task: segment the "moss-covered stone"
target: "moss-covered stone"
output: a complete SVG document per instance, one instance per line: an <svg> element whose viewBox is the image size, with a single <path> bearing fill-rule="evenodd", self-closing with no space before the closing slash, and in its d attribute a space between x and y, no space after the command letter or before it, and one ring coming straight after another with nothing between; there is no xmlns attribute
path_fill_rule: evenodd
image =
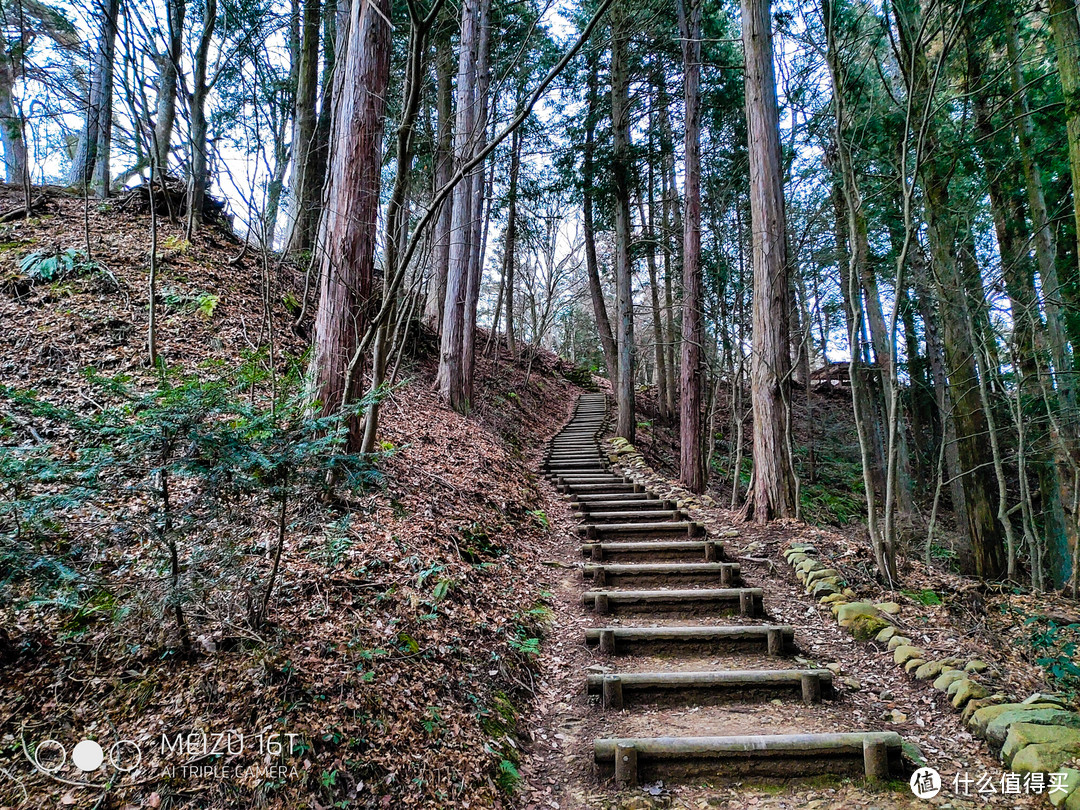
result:
<svg viewBox="0 0 1080 810"><path fill-rule="evenodd" d="M893 650L894 662L899 665L906 664L907 661L917 658L925 660L925 652L920 648L909 645L899 645Z"/></svg>
<svg viewBox="0 0 1080 810"><path fill-rule="evenodd" d="M893 635L888 641L887 648L890 652L901 646L911 646L913 642L909 638L899 635Z"/></svg>
<svg viewBox="0 0 1080 810"><path fill-rule="evenodd" d="M948 665L944 660L939 660L935 661L928 661L919 667L915 673L915 678L919 680L925 680L937 678Z"/></svg>
<svg viewBox="0 0 1080 810"><path fill-rule="evenodd" d="M855 638L861 641L865 641L874 637L882 630L891 625L885 619L877 616L860 615L855 617L849 627L850 631Z"/></svg>
<svg viewBox="0 0 1080 810"><path fill-rule="evenodd" d="M1059 771L1065 774L1065 778L1059 783L1063 789L1048 790L1048 797L1051 803L1055 807L1059 807L1065 804L1068 797L1080 787L1080 770L1073 768L1064 768Z"/></svg>
<svg viewBox="0 0 1080 810"><path fill-rule="evenodd" d="M1028 704L1002 702L994 705L989 705L978 710L972 714L970 726L972 730L977 736L984 737L990 724L1007 713L1015 713L1015 717L1011 718L1010 722L1021 722L1023 713L1029 711L1040 708L1058 708L1049 704Z"/></svg>
<svg viewBox="0 0 1080 810"><path fill-rule="evenodd" d="M895 602L886 602L882 603L876 603L875 606L881 613L889 615L896 615L900 613L901 609L900 605Z"/></svg>
<svg viewBox="0 0 1080 810"><path fill-rule="evenodd" d="M871 603L867 602L855 602L842 605L836 613L837 619L840 626L847 627L851 625L857 616L879 617L880 615Z"/></svg>
<svg viewBox="0 0 1080 810"><path fill-rule="evenodd" d="M839 572L831 568L822 567L809 572L806 576L805 583L808 587L817 581L822 579L831 578L838 581L839 577Z"/></svg>
<svg viewBox="0 0 1080 810"><path fill-rule="evenodd" d="M897 632L896 628L890 625L879 632L875 637L875 641L882 643L887 643Z"/></svg>
<svg viewBox="0 0 1080 810"><path fill-rule="evenodd" d="M811 595L817 598L824 596L835 595L839 595L839 591L838 584L835 579L821 579L814 582L809 589Z"/></svg>
<svg viewBox="0 0 1080 810"><path fill-rule="evenodd" d="M913 673L920 666L926 662L923 658L914 658L907 661L904 665L905 671L909 674Z"/></svg>
<svg viewBox="0 0 1080 810"><path fill-rule="evenodd" d="M948 690L953 683L965 677L962 670L951 669L942 672L935 680L933 684L934 688L944 692Z"/></svg>
<svg viewBox="0 0 1080 810"><path fill-rule="evenodd" d="M1010 726L1001 750L1001 758L1006 767L1011 765L1016 755L1027 746L1035 744L1072 744L1080 747L1080 730L1061 727L1018 722Z"/></svg>
<svg viewBox="0 0 1080 810"><path fill-rule="evenodd" d="M1050 708L1031 709L1024 711L1003 713L988 724L985 733L986 740L994 749L1002 746L1006 738L1009 728L1016 723L1021 723L1051 726L1058 726L1070 729L1080 729L1080 714L1054 707Z"/></svg>
<svg viewBox="0 0 1080 810"><path fill-rule="evenodd" d="M951 701L954 708L961 709L970 699L980 699L988 696L989 692L982 684L970 679L962 679L957 682L959 686L952 696Z"/></svg>

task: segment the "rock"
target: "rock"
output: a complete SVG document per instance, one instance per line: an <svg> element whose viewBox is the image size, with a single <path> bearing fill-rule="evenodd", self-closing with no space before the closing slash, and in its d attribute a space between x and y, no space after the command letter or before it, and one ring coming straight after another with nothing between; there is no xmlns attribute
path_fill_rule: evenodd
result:
<svg viewBox="0 0 1080 810"><path fill-rule="evenodd" d="M825 568L824 564L815 559L807 558L798 563L795 568L797 574L802 576L800 577L804 579L811 571L820 570Z"/></svg>
<svg viewBox="0 0 1080 810"><path fill-rule="evenodd" d="M1002 702L994 705L987 706L976 711L972 716L970 725L976 736L984 737L990 724L1007 713L1015 713L1015 717L1008 722L1020 722L1024 713L1039 708L1059 708L1051 704L1035 704L1029 705L1023 704Z"/></svg>
<svg viewBox="0 0 1080 810"><path fill-rule="evenodd" d="M1064 806L1065 810L1080 810L1080 790L1075 790L1068 795L1064 802Z"/></svg>
<svg viewBox="0 0 1080 810"><path fill-rule="evenodd" d="M959 709L966 705L969 700L985 698L989 695L989 691L981 684L970 679L963 679L957 682L960 686L952 696L952 704L955 708Z"/></svg>
<svg viewBox="0 0 1080 810"><path fill-rule="evenodd" d="M862 689L862 685L860 681L851 677L846 677L841 680L841 682L849 691L859 691Z"/></svg>
<svg viewBox="0 0 1080 810"><path fill-rule="evenodd" d="M1003 745L1009 729L1014 723L1023 723L1050 726L1058 726L1073 729L1080 729L1080 714L1063 710L1055 706L1051 708L1029 708L1025 711L1014 711L1004 712L986 725L985 737L989 745L993 748L999 748Z"/></svg>
<svg viewBox="0 0 1080 810"><path fill-rule="evenodd" d="M728 529L723 531L718 535L722 538L736 538L741 536L741 532L736 529Z"/></svg>
<svg viewBox="0 0 1080 810"><path fill-rule="evenodd" d="M817 597L832 595L839 595L839 590L835 581L830 579L816 581L810 589L812 596Z"/></svg>
<svg viewBox="0 0 1080 810"><path fill-rule="evenodd" d="M879 694L879 698L883 701L888 701L894 699L894 694L889 690L881 690Z"/></svg>
<svg viewBox="0 0 1080 810"><path fill-rule="evenodd" d="M1008 698L1004 695L999 693L982 699L971 699L964 708L961 715L962 722L966 725L970 727L972 718L975 712L982 708L993 705L1006 702Z"/></svg>
<svg viewBox="0 0 1080 810"><path fill-rule="evenodd" d="M850 626L857 616L862 616L879 617L878 613L872 604L868 602L855 602L842 605L836 613L839 625L845 627Z"/></svg>
<svg viewBox="0 0 1080 810"><path fill-rule="evenodd" d="M824 567L812 571L807 574L805 582L808 587L812 585L816 581L827 578L831 578L838 581L839 577L839 572L834 569Z"/></svg>
<svg viewBox="0 0 1080 810"><path fill-rule="evenodd" d="M934 680L933 684L934 688L940 691L947 691L952 684L964 677L964 673L960 670L955 669L951 669L943 672Z"/></svg>
<svg viewBox="0 0 1080 810"><path fill-rule="evenodd" d="M1050 726L1018 722L1010 726L1000 753L1003 763L1008 767L1019 752L1029 745L1038 744L1073 744L1080 747L1080 730L1056 726Z"/></svg>
<svg viewBox="0 0 1080 810"><path fill-rule="evenodd" d="M912 642L910 638L898 635L894 635L888 640L887 649L890 651L894 651L897 647L904 646L911 646Z"/></svg>
<svg viewBox="0 0 1080 810"><path fill-rule="evenodd" d="M792 567L796 567L803 562L811 558L804 553L798 552L787 557L787 561ZM681 502L677 502L677 505L682 506Z"/></svg>
<svg viewBox="0 0 1080 810"><path fill-rule="evenodd" d="M1058 771L1063 764L1080 754L1080 742L1064 742L1060 743L1032 744L1025 747L1012 759L1011 770L1017 773L1050 773Z"/></svg>
<svg viewBox="0 0 1080 810"><path fill-rule="evenodd" d="M986 671L989 667L986 663L977 659L975 659L968 662L964 668L964 671L970 673L981 673Z"/></svg>
<svg viewBox="0 0 1080 810"><path fill-rule="evenodd" d="M852 622L849 627L850 632L857 640L864 641L874 638L877 634L890 625L884 618L872 616L858 615Z"/></svg>
<svg viewBox="0 0 1080 810"><path fill-rule="evenodd" d="M947 665L944 660L928 661L920 666L915 673L916 680L925 680L937 678Z"/></svg>
<svg viewBox="0 0 1080 810"><path fill-rule="evenodd" d="M901 665L912 659L917 658L925 660L925 652L920 648L909 645L899 645L893 651L895 664Z"/></svg>
<svg viewBox="0 0 1080 810"><path fill-rule="evenodd" d="M829 605L838 602L846 603L846 598L840 592L835 594L831 594L819 600L819 603Z"/></svg>
<svg viewBox="0 0 1080 810"><path fill-rule="evenodd" d="M857 595L853 589L849 588L845 588L842 592L846 597L852 600L857 599Z"/></svg>
<svg viewBox="0 0 1080 810"><path fill-rule="evenodd" d="M833 662L826 664L826 668L832 672L837 675L841 672L842 668L841 663Z"/></svg>
<svg viewBox="0 0 1080 810"><path fill-rule="evenodd" d="M896 615L900 613L901 608L899 604L894 602L875 603L875 607L882 613L889 615Z"/></svg>
<svg viewBox="0 0 1080 810"><path fill-rule="evenodd" d="M1070 796L1080 785L1080 770L1073 768L1063 768L1060 772L1065 774L1064 779L1061 779L1052 791L1048 791L1048 796L1052 805L1056 807L1063 805ZM1058 785L1063 789L1059 790Z"/></svg>
<svg viewBox="0 0 1080 810"><path fill-rule="evenodd" d="M922 665L926 663L923 658L912 658L904 664L905 671L910 674Z"/></svg>
<svg viewBox="0 0 1080 810"><path fill-rule="evenodd" d="M806 554L809 553L816 553L816 549L812 545L803 543L799 543L790 545L783 553L785 558L798 553Z"/></svg>
<svg viewBox="0 0 1080 810"><path fill-rule="evenodd" d="M890 625L879 632L875 637L875 641L885 643L889 641L897 632L896 628Z"/></svg>
<svg viewBox="0 0 1080 810"><path fill-rule="evenodd" d="M882 717L885 720L895 723L901 723L906 722L908 718L906 714L898 709L890 709L883 712Z"/></svg>
<svg viewBox="0 0 1080 810"><path fill-rule="evenodd" d="M1055 704L1065 708L1069 708L1069 702L1064 696L1053 694L1034 693L1022 701L1023 704L1032 704L1036 703L1049 704Z"/></svg>
<svg viewBox="0 0 1080 810"><path fill-rule="evenodd" d="M904 738L902 742L902 752L905 757L919 767L926 767L928 763L921 749L914 743Z"/></svg>

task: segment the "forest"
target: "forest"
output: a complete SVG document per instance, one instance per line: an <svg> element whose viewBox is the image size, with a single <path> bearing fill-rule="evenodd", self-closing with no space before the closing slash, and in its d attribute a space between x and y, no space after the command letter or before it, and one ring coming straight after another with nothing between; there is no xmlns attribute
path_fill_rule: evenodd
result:
<svg viewBox="0 0 1080 810"><path fill-rule="evenodd" d="M598 614L619 600L604 578L633 575L606 560L603 537L657 540L653 500L712 569L637 569L636 577L715 575L743 591L739 616L795 624L804 703L819 701L818 673L862 709L805 721L813 732L904 734L906 773L939 755L954 767L1018 768L1023 751L1054 747L1051 767L1023 766L1080 785L1080 660L1080 149L1080 4L1065 0L0 0L0 310L0 742L0 807L744 807L909 806L880 793L878 760L859 752L866 780L792 793L685 793L644 776L656 751L643 743L608 775L593 693L612 709L609 665L578 643L583 575ZM1070 732L1066 741L977 719L993 705L1051 712L1013 720ZM706 712L688 739L725 740L761 730ZM949 673L956 715L935 729L923 691ZM901 672L882 681L866 649L894 655ZM106 759L83 769L69 744L81 738ZM892 736L855 742L894 758ZM596 787L609 778L648 805ZM788 643L762 625L770 657ZM616 651L604 628L597 652Z"/></svg>

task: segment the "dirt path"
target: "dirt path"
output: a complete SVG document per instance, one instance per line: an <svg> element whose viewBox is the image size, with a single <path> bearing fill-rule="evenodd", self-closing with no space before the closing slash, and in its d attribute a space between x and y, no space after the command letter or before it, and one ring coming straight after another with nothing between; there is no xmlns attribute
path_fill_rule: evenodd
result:
<svg viewBox="0 0 1080 810"><path fill-rule="evenodd" d="M990 774L1000 782L1001 768L961 725L959 717L934 705L935 696L914 684L882 656L867 655L864 648L825 618L779 561L784 530L749 528L717 510L700 515L712 539L725 536L726 559L740 564L744 586L763 589L766 616L747 617L706 610L598 614L582 606L582 593L595 587L584 578L579 515L548 480L541 483L551 524L547 587L553 614L542 656L536 715L523 724L527 741L522 762L523 787L519 805L525 808L884 808L1004 806L1034 806L1033 798L997 795L964 800L949 784L933 801L915 799L906 783L906 772L885 783L870 784L861 776L746 778L731 775L666 781L660 779L618 791L612 778L600 779L594 766L593 740L616 737L680 737L894 731L921 748L930 763L949 779L953 773ZM806 706L799 691L739 690L723 694L679 693L634 696L622 710L603 709L598 697L585 695L586 674L734 670L807 670L822 667L835 671L835 697ZM584 642L587 627L688 626L785 624L795 626L795 648L786 657L767 656L765 649L664 651L642 650L628 656L608 657ZM884 720L883 714L897 708L907 717L903 723Z"/></svg>

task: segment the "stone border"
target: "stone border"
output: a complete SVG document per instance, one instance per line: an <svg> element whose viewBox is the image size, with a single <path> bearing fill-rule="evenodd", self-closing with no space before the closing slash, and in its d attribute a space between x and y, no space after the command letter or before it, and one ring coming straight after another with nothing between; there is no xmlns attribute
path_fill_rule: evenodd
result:
<svg viewBox="0 0 1080 810"><path fill-rule="evenodd" d="M1002 691L1000 674L978 658L952 657L936 658L901 633L893 619L903 610L897 602L860 601L854 591L846 587L841 575L810 543L794 541L781 553L808 595L830 611L840 627L846 627L857 640L885 643L895 663L918 681L933 680L933 688L945 693L967 727L997 753L1005 767L1027 780L1041 783L1052 805L1070 810L1080 810L1080 769L1061 767L1080 755L1080 713L1072 711L1061 696L1036 693L1021 700Z"/></svg>

